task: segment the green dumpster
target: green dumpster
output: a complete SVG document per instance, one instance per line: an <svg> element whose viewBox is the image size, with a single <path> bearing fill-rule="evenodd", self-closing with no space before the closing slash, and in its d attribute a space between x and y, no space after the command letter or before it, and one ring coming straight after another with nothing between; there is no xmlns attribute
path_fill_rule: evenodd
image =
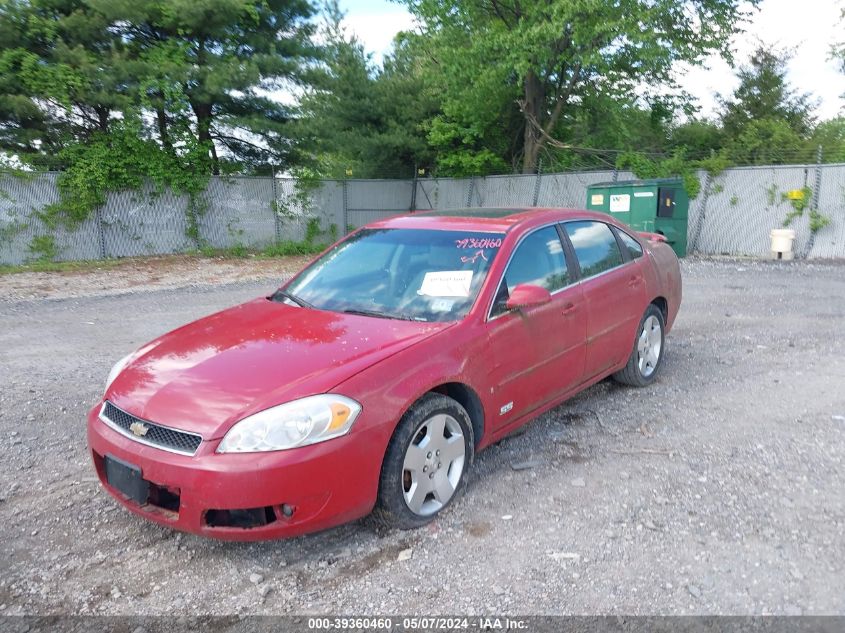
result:
<svg viewBox="0 0 845 633"><path fill-rule="evenodd" d="M587 190L587 209L607 213L637 231L646 231L664 235L668 243L679 257L685 256L687 247L688 214L689 200L681 179L666 178L664 179L638 180L598 183L589 186Z"/></svg>

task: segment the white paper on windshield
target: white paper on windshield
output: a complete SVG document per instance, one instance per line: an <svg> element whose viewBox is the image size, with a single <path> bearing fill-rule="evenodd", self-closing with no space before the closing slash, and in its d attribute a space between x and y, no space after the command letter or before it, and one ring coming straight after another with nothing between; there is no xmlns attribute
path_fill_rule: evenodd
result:
<svg viewBox="0 0 845 633"><path fill-rule="evenodd" d="M439 271L429 272L425 274L422 284L416 294L437 297L468 297L470 293L470 288L473 276L473 270L461 270L459 271Z"/></svg>

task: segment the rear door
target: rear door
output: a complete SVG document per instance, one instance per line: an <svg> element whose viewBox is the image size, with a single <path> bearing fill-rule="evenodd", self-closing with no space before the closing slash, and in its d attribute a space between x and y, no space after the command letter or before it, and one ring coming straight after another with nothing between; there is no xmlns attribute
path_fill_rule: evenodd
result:
<svg viewBox="0 0 845 633"><path fill-rule="evenodd" d="M536 409L581 381L584 367L584 345L586 334L586 311L583 304L581 287L575 282L575 262L567 262L559 232L555 226L548 226L536 230L524 237L516 248L503 276L486 325L488 342L486 353L493 403L494 428L502 427L519 416ZM518 285L524 283L539 285L549 290L553 297L548 304L525 309L508 311L505 306L509 294Z"/></svg>
<svg viewBox="0 0 845 633"><path fill-rule="evenodd" d="M565 222L563 226L578 263L587 321L586 338L585 381L621 363L631 352L637 327L644 311L645 283L641 268L641 258L632 258L626 246L620 244L614 229L604 222L591 220Z"/></svg>

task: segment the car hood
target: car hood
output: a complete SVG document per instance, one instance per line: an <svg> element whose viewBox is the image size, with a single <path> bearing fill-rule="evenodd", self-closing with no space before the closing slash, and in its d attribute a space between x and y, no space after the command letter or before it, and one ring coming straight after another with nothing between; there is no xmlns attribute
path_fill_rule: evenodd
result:
<svg viewBox="0 0 845 633"><path fill-rule="evenodd" d="M257 299L198 320L163 336L138 350L106 391L106 398L121 409L146 420L200 434L207 439L221 437L233 423L252 413L301 397L325 392L364 369L446 328L452 324L392 320L295 307L265 299Z"/></svg>

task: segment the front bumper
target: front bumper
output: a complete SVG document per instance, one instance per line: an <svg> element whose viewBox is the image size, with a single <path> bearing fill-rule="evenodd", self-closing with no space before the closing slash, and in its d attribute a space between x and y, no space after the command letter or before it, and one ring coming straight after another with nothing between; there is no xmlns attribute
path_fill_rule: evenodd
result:
<svg viewBox="0 0 845 633"><path fill-rule="evenodd" d="M132 512L173 529L226 540L252 541L289 537L325 529L362 517L371 511L376 500L381 463L385 448L375 435L366 430L314 445L285 451L239 454L215 454L219 440L203 441L195 456L175 454L137 442L113 430L98 418L99 404L89 412L87 426L88 443L99 479L106 490ZM151 493L147 503L138 504L107 483L104 460L107 456L139 468L143 479L150 483ZM260 524L243 527L244 520L228 520L228 517L264 516ZM244 516L244 509L253 513Z"/></svg>

